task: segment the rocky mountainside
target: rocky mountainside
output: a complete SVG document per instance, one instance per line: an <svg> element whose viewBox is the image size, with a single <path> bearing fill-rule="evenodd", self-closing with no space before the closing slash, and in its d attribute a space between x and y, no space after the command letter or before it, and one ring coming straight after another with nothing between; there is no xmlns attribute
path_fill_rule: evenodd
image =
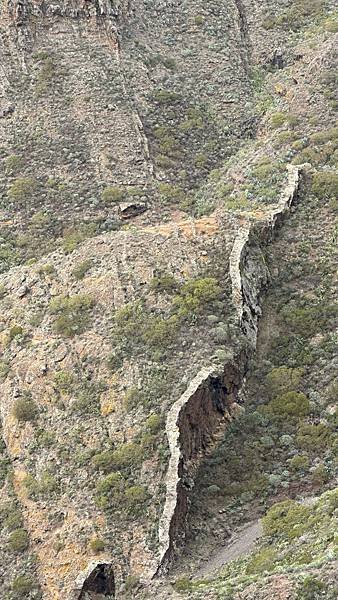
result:
<svg viewBox="0 0 338 600"><path fill-rule="evenodd" d="M336 291L337 104L335 75L338 16L334 2L322 0L271 1L129 0L4 0L0 2L0 292L1 314L0 341L1 428L0 461L0 596L6 600L101 600L105 598L193 598L317 600L335 598L333 529L337 501L334 454L337 445L335 401ZM215 555L243 524L263 518L261 544L216 573L201 569L201 559Z"/></svg>

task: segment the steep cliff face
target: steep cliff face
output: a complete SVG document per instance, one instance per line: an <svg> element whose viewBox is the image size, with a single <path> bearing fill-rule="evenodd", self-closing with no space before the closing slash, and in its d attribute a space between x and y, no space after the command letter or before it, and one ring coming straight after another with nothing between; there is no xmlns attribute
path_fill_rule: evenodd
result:
<svg viewBox="0 0 338 600"><path fill-rule="evenodd" d="M194 475L204 457L216 446L221 433L241 409L241 385L256 342L261 293L270 279L262 249L273 240L274 232L298 193L299 167L287 163L305 163L312 158L297 155L305 145L291 146L295 137L309 138L308 120L303 120L303 106L312 92L316 105L309 103L312 117L319 106L326 117L317 124L320 133L332 112L331 99L309 85L314 62L326 73L333 60L333 34L320 28L325 14L301 12L301 23L307 25L317 18L324 49L297 48L286 27L264 27L275 3L231 2L94 1L32 2L22 1L0 3L0 58L3 75L0 82L1 204L1 370L4 484L1 500L6 575L2 591L4 598L69 598L124 597L135 580L147 581L164 568L183 540ZM280 5L281 16L289 14L290 1Z"/></svg>

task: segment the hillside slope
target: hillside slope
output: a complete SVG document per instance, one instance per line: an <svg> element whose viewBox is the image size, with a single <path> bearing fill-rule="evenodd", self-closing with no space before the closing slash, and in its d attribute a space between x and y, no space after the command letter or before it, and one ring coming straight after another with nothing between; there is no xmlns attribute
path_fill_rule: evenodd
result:
<svg viewBox="0 0 338 600"><path fill-rule="evenodd" d="M315 493L334 486L334 395L335 259L334 198L337 194L337 139L335 75L337 16L332 3L319 0L275 3L248 0L224 2L140 0L46 1L12 0L0 4L0 183L1 421L2 425L0 514L1 530L1 597L55 600L175 596L185 590L192 597L228 597L221 594L241 594L244 588L224 588L223 578L197 587L183 578L194 574L200 554L217 549L225 531L264 513L274 501ZM246 598L260 598L268 581L263 566L246 573L260 582ZM281 367L285 378L298 369L296 385L278 384L270 372ZM315 432L319 431L318 447L304 459L302 447ZM267 570L279 569L279 542ZM270 287L260 327L262 293ZM257 369L252 361L258 340ZM331 537L320 556L331 550ZM290 468L303 456L303 465Z"/></svg>

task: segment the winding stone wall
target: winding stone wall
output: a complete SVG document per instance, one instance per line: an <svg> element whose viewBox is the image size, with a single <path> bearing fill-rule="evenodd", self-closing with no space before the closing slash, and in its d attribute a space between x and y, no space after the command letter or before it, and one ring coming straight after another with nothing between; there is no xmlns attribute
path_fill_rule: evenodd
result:
<svg viewBox="0 0 338 600"><path fill-rule="evenodd" d="M260 246L270 242L276 229L292 205L298 193L302 169L290 165L287 185L276 208L271 211L264 220L247 222L240 230L236 237L230 257L229 266L232 288L232 298L237 316L238 324L245 336L248 348L235 356L226 364L222 373L214 366L206 367L199 372L179 399L171 408L167 418L166 429L170 450L170 458L166 480L167 491L165 504L159 528L160 570L165 568L172 554L184 535L185 521L189 507L189 490L193 485L194 473L208 450L217 438L217 433L223 430L240 408L237 399L247 365L248 357L256 347L258 322L261 312L259 304L260 293L268 281L269 275Z"/></svg>

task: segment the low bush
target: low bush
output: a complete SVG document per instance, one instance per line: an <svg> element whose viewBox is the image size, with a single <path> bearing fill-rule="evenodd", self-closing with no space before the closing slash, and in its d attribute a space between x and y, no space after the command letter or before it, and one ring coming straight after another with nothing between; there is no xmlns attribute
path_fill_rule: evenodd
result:
<svg viewBox="0 0 338 600"><path fill-rule="evenodd" d="M330 446L333 440L333 435L331 430L326 424L322 423L316 424L303 424L298 428L297 435L296 439L298 446L310 452L316 452L325 450L326 448Z"/></svg>
<svg viewBox="0 0 338 600"><path fill-rule="evenodd" d="M310 405L309 401L305 395L301 392L290 391L283 394L272 400L268 404L265 408L267 412L272 414L281 416L300 417L308 415L310 411Z"/></svg>
<svg viewBox="0 0 338 600"><path fill-rule="evenodd" d="M21 513L14 509L8 513L3 523L4 527L5 527L10 531L17 530L21 529L23 523L23 519Z"/></svg>
<svg viewBox="0 0 338 600"><path fill-rule="evenodd" d="M332 197L333 198L338 196L338 173L331 171L324 171L316 173L313 177L312 184L312 191L318 198L322 199L326 198L328 199Z"/></svg>
<svg viewBox="0 0 338 600"><path fill-rule="evenodd" d="M21 598L28 598L30 593L33 591L36 586L32 578L28 576L24 575L20 575L13 580L11 586L13 593Z"/></svg>
<svg viewBox="0 0 338 600"><path fill-rule="evenodd" d="M125 199L126 193L124 188L117 186L109 186L102 192L102 196L101 196L104 203L104 204L108 205L113 203L117 203L122 201Z"/></svg>
<svg viewBox="0 0 338 600"><path fill-rule="evenodd" d="M303 368L290 368L285 366L281 366L271 370L266 377L266 383L268 392L270 397L274 397L274 396L295 390L299 386L301 378L304 372Z"/></svg>
<svg viewBox="0 0 338 600"><path fill-rule="evenodd" d="M10 341L14 340L16 337L24 335L23 334L23 328L20 326L18 325L14 325L10 328L8 336Z"/></svg>
<svg viewBox="0 0 338 600"><path fill-rule="evenodd" d="M153 94L153 98L158 104L163 105L177 104L178 103L182 101L181 95L175 92L167 90L156 90Z"/></svg>
<svg viewBox="0 0 338 600"><path fill-rule="evenodd" d="M208 309L212 308L215 303L220 300L221 294L221 289L216 279L211 277L206 278L188 280L181 288L179 294L174 297L173 303L179 317L184 318L191 318L203 313Z"/></svg>
<svg viewBox="0 0 338 600"><path fill-rule="evenodd" d="M16 202L22 204L25 200L29 200L36 192L38 187L37 181L30 177L21 177L14 180L10 187L8 191L8 196L11 201Z"/></svg>
<svg viewBox="0 0 338 600"><path fill-rule="evenodd" d="M163 421L162 420L161 416L157 414L151 414L146 420L144 426L146 431L148 431L151 433L157 433L160 429Z"/></svg>
<svg viewBox="0 0 338 600"><path fill-rule="evenodd" d="M161 201L172 204L177 204L181 202L184 198L185 194L183 189L176 185L168 183L160 183L157 188L160 195Z"/></svg>
<svg viewBox="0 0 338 600"><path fill-rule="evenodd" d="M292 128L296 126L298 122L298 118L293 115L289 113L280 112L276 112L271 114L269 121L270 127L273 129L278 129L285 125Z"/></svg>
<svg viewBox="0 0 338 600"><path fill-rule="evenodd" d="M80 263L73 269L72 274L74 278L78 281L82 280L88 271L92 268L93 264L93 262L89 259Z"/></svg>
<svg viewBox="0 0 338 600"><path fill-rule="evenodd" d="M305 454L301 455L297 455L290 459L289 464L290 469L295 472L305 472L308 470L310 463L309 457Z"/></svg>
<svg viewBox="0 0 338 600"><path fill-rule="evenodd" d="M248 575L259 574L270 571L274 568L277 555L277 551L273 548L264 548L250 558L248 563L246 567L246 572Z"/></svg>
<svg viewBox="0 0 338 600"><path fill-rule="evenodd" d="M91 540L89 544L91 550L96 554L101 552L104 551L105 547L105 543L102 539L98 538L95 538Z"/></svg>
<svg viewBox="0 0 338 600"><path fill-rule="evenodd" d="M70 392L72 389L75 382L74 374L72 372L68 371L57 371L54 375L53 379L54 381L55 388L59 391L66 392Z"/></svg>
<svg viewBox="0 0 338 600"><path fill-rule="evenodd" d="M290 540L301 536L311 525L309 520L311 513L311 507L300 504L292 500L287 500L273 505L262 519L263 530L265 535Z"/></svg>
<svg viewBox="0 0 338 600"><path fill-rule="evenodd" d="M94 305L93 299L88 295L81 294L70 297L62 296L57 297L52 300L49 306L50 313L56 316L54 323L54 329L57 334L70 337L83 333L88 328L90 320L90 312Z"/></svg>
<svg viewBox="0 0 338 600"><path fill-rule="evenodd" d="M13 414L19 422L27 422L36 420L38 413L38 407L32 399L28 398L20 398L15 401L13 410Z"/></svg>
<svg viewBox="0 0 338 600"><path fill-rule="evenodd" d="M167 319L160 317L154 317L149 319L142 335L142 340L150 346L157 348L161 347L166 348L172 341L176 334L178 327L178 317L175 314Z"/></svg>
<svg viewBox="0 0 338 600"><path fill-rule="evenodd" d="M326 584L315 577L310 575L311 576L307 576L300 584L299 582L296 592L297 593L296 600L319 600L323 599L328 600L335 600L337 596L336 595L337 590L331 589Z"/></svg>
<svg viewBox="0 0 338 600"><path fill-rule="evenodd" d="M128 510L133 513L140 512L142 511L143 506L146 501L148 497L148 493L144 487L138 485L134 485L126 489L124 495L124 501L126 504Z"/></svg>
<svg viewBox="0 0 338 600"><path fill-rule="evenodd" d="M142 460L142 454L140 446L135 443L131 442L129 443L125 443L115 450L110 450L102 452L94 456L92 460L94 467L104 472L108 472L125 468L130 468L139 464Z"/></svg>
<svg viewBox="0 0 338 600"><path fill-rule="evenodd" d="M128 593L138 587L140 580L138 576L136 575L128 575L125 581L125 589Z"/></svg>
<svg viewBox="0 0 338 600"><path fill-rule="evenodd" d="M29 540L27 532L24 529L20 528L15 530L9 535L8 542L8 546L10 550L16 553L22 552L28 548L29 544Z"/></svg>

